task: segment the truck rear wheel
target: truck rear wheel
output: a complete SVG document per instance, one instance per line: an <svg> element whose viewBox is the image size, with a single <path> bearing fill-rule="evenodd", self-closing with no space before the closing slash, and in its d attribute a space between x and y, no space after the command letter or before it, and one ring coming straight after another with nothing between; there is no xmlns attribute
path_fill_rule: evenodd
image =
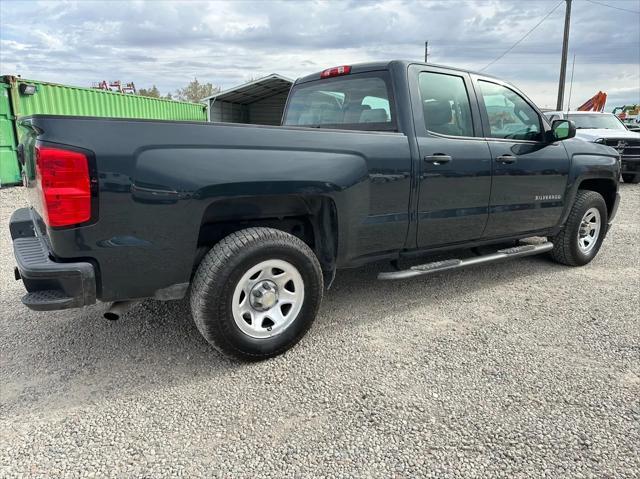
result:
<svg viewBox="0 0 640 479"><path fill-rule="evenodd" d="M640 182L640 173L632 174L634 173L628 174L630 173L622 173L622 177L625 184L626 183L636 184Z"/></svg>
<svg viewBox="0 0 640 479"><path fill-rule="evenodd" d="M552 239L554 247L551 253L553 259L560 263L573 266L581 266L590 262L598 253L605 235L608 222L607 208L603 197L597 192L585 190L579 190L577 194L566 223L561 232Z"/></svg>
<svg viewBox="0 0 640 479"><path fill-rule="evenodd" d="M197 327L206 340L225 355L244 360L261 360L280 354L292 347L303 337L315 319L323 295L323 281L321 268L313 251L297 237L276 229L259 227L241 230L224 238L207 253L198 267L192 283L190 301L192 314Z"/></svg>

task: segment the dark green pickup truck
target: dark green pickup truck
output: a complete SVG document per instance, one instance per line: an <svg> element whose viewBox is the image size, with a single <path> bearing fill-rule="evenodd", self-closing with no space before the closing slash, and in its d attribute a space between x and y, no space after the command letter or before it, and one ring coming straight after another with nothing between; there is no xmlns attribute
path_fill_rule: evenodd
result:
<svg viewBox="0 0 640 479"><path fill-rule="evenodd" d="M401 257L496 244L489 253L460 260L452 252L449 259L379 274L381 279L402 279L470 265L548 252L554 260L570 265L585 265L596 255L617 210L619 157L611 147L572 139L576 129L565 119L550 124L533 103L514 87L493 77L444 67L401 61L335 67L297 80L291 90L281 127L46 116L33 116L23 121L30 132L20 150L24 179L32 198L32 208L17 210L10 221L19 278L29 292L21 300L35 311L79 307L99 301L113 303L104 315L115 320L132 301L145 298L180 299L189 293L194 320L205 338L224 353L243 359L266 358L286 351L304 335L315 318L325 288L332 283L336 270L384 259L395 265ZM547 242L516 244L518 240L534 236L549 237Z"/></svg>

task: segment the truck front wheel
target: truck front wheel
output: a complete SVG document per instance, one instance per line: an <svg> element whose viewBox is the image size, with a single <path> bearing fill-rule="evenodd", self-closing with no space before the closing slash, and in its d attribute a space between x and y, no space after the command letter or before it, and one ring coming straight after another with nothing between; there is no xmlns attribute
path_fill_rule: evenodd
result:
<svg viewBox="0 0 640 479"><path fill-rule="evenodd" d="M597 192L586 190L579 190L577 194L566 223L560 233L552 239L554 247L551 253L553 259L560 263L573 266L581 266L590 262L598 253L605 235L608 222L607 208L603 197Z"/></svg>
<svg viewBox="0 0 640 479"><path fill-rule="evenodd" d="M265 359L282 353L296 344L308 330L315 319L323 294L323 281L321 268L313 251L301 239L280 230L260 227L245 229L229 235L217 244L207 253L198 267L192 283L190 301L192 314L197 327L206 340L225 355L244 360L256 360Z"/></svg>

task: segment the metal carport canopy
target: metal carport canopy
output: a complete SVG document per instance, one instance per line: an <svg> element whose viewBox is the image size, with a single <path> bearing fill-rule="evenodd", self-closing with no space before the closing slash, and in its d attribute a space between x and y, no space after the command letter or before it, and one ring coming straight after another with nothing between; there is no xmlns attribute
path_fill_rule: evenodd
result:
<svg viewBox="0 0 640 479"><path fill-rule="evenodd" d="M236 121L245 122L237 119L237 112L232 111L233 105L253 105L252 110L259 108L271 108L278 107L282 109L288 93L293 83L293 80L275 73L235 87L225 90L203 99L200 101L207 102L209 109L209 121ZM226 111L222 104L227 104L230 108ZM246 108L244 115L251 115ZM249 118L246 122L253 122Z"/></svg>

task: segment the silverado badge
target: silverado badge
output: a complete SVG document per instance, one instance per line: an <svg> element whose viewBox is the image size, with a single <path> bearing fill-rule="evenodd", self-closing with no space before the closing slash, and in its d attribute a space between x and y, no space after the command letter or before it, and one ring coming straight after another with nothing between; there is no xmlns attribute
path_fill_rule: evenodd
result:
<svg viewBox="0 0 640 479"><path fill-rule="evenodd" d="M548 194L550 195L535 195L535 201L541 201L556 200L560 200L562 199L562 195L552 194Z"/></svg>

